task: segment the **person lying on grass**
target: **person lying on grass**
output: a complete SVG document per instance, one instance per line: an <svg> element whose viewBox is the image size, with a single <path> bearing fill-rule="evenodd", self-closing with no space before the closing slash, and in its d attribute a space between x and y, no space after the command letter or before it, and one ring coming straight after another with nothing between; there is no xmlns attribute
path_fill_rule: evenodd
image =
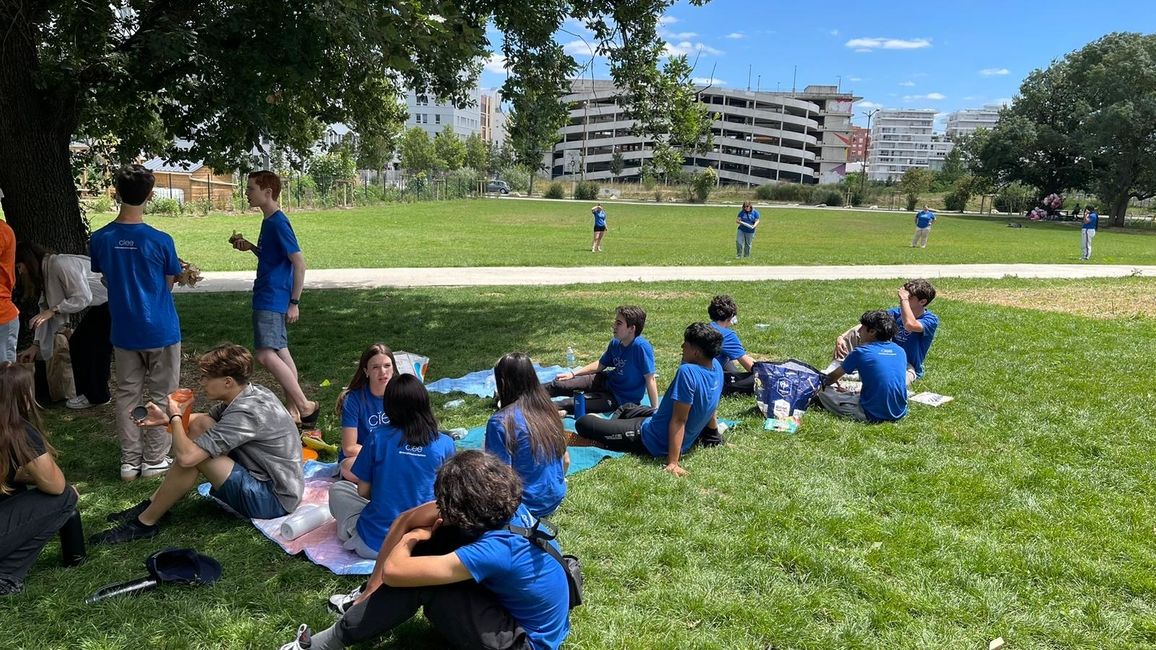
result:
<svg viewBox="0 0 1156 650"><path fill-rule="evenodd" d="M433 487L437 469L456 452L453 439L438 431L438 423L431 409L428 392L416 376L405 374L393 378L386 386L382 400L389 424L373 432L367 439L350 470L355 482L339 480L332 484L328 492L329 508L337 523L337 533L345 548L369 560L377 557L385 536L396 517L402 512L433 499Z"/></svg>
<svg viewBox="0 0 1156 650"><path fill-rule="evenodd" d="M485 449L513 467L524 485L523 502L535 517L550 516L558 508L566 493L565 473L569 464L568 439L556 407L539 381L530 357L524 353L514 352L502 357L494 367L496 395L500 409L487 422L485 434Z"/></svg>
<svg viewBox="0 0 1156 650"><path fill-rule="evenodd" d="M905 380L908 369L904 352L892 339L898 329L893 315L886 311L878 310L864 313L860 320L859 344L843 359L840 366L825 375L823 381L825 389L815 396L821 407L837 415L871 423L899 420L907 414L907 390ZM833 385L846 373L858 372L862 383L861 392L844 391Z"/></svg>
<svg viewBox="0 0 1156 650"><path fill-rule="evenodd" d="M613 337L600 359L572 372L561 373L545 387L551 397L572 396L578 392L585 392L587 413L611 412L623 404L640 404L644 395L648 395L652 406L657 400L656 371L653 346L642 334L646 319L646 312L638 306L618 306L612 326ZM573 414L573 400L558 402L559 407Z"/></svg>
<svg viewBox="0 0 1156 650"><path fill-rule="evenodd" d="M303 623L294 640L282 646L282 650L330 650L380 637L412 618L421 607L426 618L452 647L549 650L559 648L569 633L569 583L562 565L528 539L507 529L508 524L532 529L537 521L522 503L522 483L511 467L492 455L475 449L458 453L439 468L434 490L437 499L400 515L391 528L368 582L352 594L334 596L329 602L343 616L332 626L314 635Z"/></svg>
<svg viewBox="0 0 1156 650"><path fill-rule="evenodd" d="M111 514L107 520L117 525L92 537L93 544L114 544L157 536L161 518L194 487L201 476L212 484L211 494L245 517L267 519L284 516L296 508L302 497L304 484L299 433L292 417L274 394L265 387L250 382L253 358L247 349L238 345L227 344L213 348L200 357L201 382L206 398L219 401L206 412L192 415L187 433L182 420L182 405L170 396L165 410L150 401L146 406L148 415L135 421L141 427L171 426L175 464L151 498L123 511Z"/></svg>
<svg viewBox="0 0 1156 650"><path fill-rule="evenodd" d="M938 328L940 318L927 308L936 296L936 289L926 279L913 279L904 284L897 292L900 306L891 308L888 312L896 323L894 342L904 350L908 367L905 379L907 387L925 374L924 362ZM856 325L837 337L833 361L824 372L829 373L838 367L840 362L856 347L861 344L862 325Z"/></svg>
<svg viewBox="0 0 1156 650"><path fill-rule="evenodd" d="M593 415L584 416L576 422L576 432L581 436L590 439L611 450L632 452L666 459L664 470L682 477L688 472L678 464L680 459L701 438L704 444L719 444L722 440L718 430L715 412L722 394L723 372L717 359L722 345L722 334L706 323L693 323L685 329L681 362L657 409L629 405L621 408L616 419L606 419Z"/></svg>
<svg viewBox="0 0 1156 650"><path fill-rule="evenodd" d="M383 399L386 387L396 371L396 363L392 350L382 343L373 343L362 353L356 370L347 387L337 398L337 413L341 421L341 443L338 455L341 479L354 480L350 470L365 441L377 431L386 427L390 421L384 410Z"/></svg>

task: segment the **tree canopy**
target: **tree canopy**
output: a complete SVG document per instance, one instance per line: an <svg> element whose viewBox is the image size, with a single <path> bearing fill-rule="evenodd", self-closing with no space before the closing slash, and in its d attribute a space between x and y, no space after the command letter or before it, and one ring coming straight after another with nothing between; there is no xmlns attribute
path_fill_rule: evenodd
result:
<svg viewBox="0 0 1156 650"><path fill-rule="evenodd" d="M130 161L144 151L174 159L203 160L220 169L248 168L253 151L266 149L270 142L301 152L314 145L326 124L342 121L366 137L398 132L406 114L398 100L402 87L422 89L441 98L461 103L491 48L485 31L491 23L505 36L501 46L509 76L501 91L516 112L560 94L576 64L553 39L568 16L585 24L595 33L599 51L609 56L616 81L628 87L641 79L639 70L655 68L662 52L657 20L674 0L391 0L325 0L304 4L251 0L135 0L131 3L93 3L68 0L0 2L0 20L7 30L0 42L0 180L5 213L18 235L68 251L83 251L87 236L70 167L69 144L78 135L104 145L111 162Z"/></svg>

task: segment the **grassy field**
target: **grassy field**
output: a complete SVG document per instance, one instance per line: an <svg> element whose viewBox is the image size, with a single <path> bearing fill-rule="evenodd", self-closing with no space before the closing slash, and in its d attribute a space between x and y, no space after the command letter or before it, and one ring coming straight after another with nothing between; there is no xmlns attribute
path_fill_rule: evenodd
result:
<svg viewBox="0 0 1156 650"><path fill-rule="evenodd" d="M557 518L565 548L585 561L587 604L574 611L569 648L830 648L982 648L1001 635L1012 648L1149 648L1156 644L1156 551L1152 545L1156 498L1151 465L1156 405L1148 372L1156 314L1156 280L1131 278L1098 282L942 281L934 308L943 322L919 388L954 396L956 401L935 409L917 404L900 423L868 426L809 412L798 435L763 432L751 399L725 399L721 413L744 422L730 436L733 447L693 452L685 461L690 477L676 480L651 460L624 457L575 476ZM733 293L742 313L738 331L753 354L824 363L836 334L868 308L894 304L895 282L624 284L557 288L493 288L310 292L304 318L290 332L307 391L331 405L366 343L377 340L431 357L430 379L488 367L507 350L526 350L543 363L559 363L570 344L583 362L602 352L615 304L635 302L651 310L646 333L657 349L660 388L673 375L684 325L703 318L710 295ZM301 621L320 628L330 622L324 598L358 583L282 553L250 526L193 496L175 508L171 523L153 540L90 550L89 562L75 570L58 568L58 545L52 542L32 572L24 595L4 600L0 614L5 646L17 648L276 648ZM90 533L103 528L104 515L147 497L155 482L119 483L110 409L88 412L51 411L50 430L66 475L81 488L84 523ZM105 584L142 576L145 555L168 545L191 546L221 559L225 576L211 588L168 588L134 599L84 606L83 598ZM223 341L250 341L247 294L178 295L187 356ZM472 397L458 410L440 408L452 396L436 396L443 426L483 424L489 405ZM408 624L380 647L440 648L422 621ZM335 440L337 419L327 412L322 425ZM1056 313L1070 305L1088 315Z"/></svg>
<svg viewBox="0 0 1156 650"><path fill-rule="evenodd" d="M609 230L604 241L604 253L590 253L592 221L587 203L507 200L472 200L439 203L385 204L377 207L289 214L310 268L471 266L688 265L808 265L996 263L1078 263L1081 239L1075 223L1028 223L1021 219L940 214L926 249L909 249L913 228L913 215L902 213L760 207L763 220L749 260L734 260L736 208L655 205L607 204ZM226 241L235 229L256 241L261 215L256 212L242 216L174 217L150 216L147 221L173 235L180 255L205 270L254 270L254 256L233 251ZM1095 238L1093 260L1105 264L1156 265L1156 231L1104 229ZM94 229L112 219L112 215L97 215L91 220ZM1027 224L1025 228L1007 228L1009 220Z"/></svg>

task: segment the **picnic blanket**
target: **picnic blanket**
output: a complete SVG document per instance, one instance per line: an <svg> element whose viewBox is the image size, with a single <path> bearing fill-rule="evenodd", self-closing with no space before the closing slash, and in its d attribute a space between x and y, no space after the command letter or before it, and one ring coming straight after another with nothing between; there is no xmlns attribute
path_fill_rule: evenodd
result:
<svg viewBox="0 0 1156 650"><path fill-rule="evenodd" d="M475 395L479 397L491 397L495 395L496 385L492 368L473 372L458 378L445 378L437 380L426 385L427 391L446 394L453 392L460 392ZM570 370L561 366L555 366L543 367L535 364L534 368L540 382L548 382L552 380L559 374Z"/></svg>

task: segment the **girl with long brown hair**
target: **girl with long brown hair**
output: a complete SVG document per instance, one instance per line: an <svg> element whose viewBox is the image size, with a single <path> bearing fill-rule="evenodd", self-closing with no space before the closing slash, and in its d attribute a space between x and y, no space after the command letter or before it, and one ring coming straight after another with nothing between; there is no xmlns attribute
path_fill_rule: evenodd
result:
<svg viewBox="0 0 1156 650"><path fill-rule="evenodd" d="M0 596L19 593L23 588L24 578L48 540L72 518L76 510L77 493L66 481L54 458L54 450L40 431L42 427L33 395L33 374L24 367L9 363L0 363L0 481L0 557Z"/></svg>
<svg viewBox="0 0 1156 650"><path fill-rule="evenodd" d="M341 476L348 480L354 480L350 469L366 440L379 430L387 426L390 421L385 412L383 401L386 387L396 371L396 364L392 350L383 343L373 343L362 353L356 370L347 387L337 398L337 411L341 420L342 434L338 458Z"/></svg>
<svg viewBox="0 0 1156 650"><path fill-rule="evenodd" d="M566 494L565 473L568 466L567 438L556 406L540 383L529 356L520 352L512 352L502 357L495 366L496 394L500 409L488 420L485 437L485 449L512 466L524 483L524 503L535 517L552 515Z"/></svg>

